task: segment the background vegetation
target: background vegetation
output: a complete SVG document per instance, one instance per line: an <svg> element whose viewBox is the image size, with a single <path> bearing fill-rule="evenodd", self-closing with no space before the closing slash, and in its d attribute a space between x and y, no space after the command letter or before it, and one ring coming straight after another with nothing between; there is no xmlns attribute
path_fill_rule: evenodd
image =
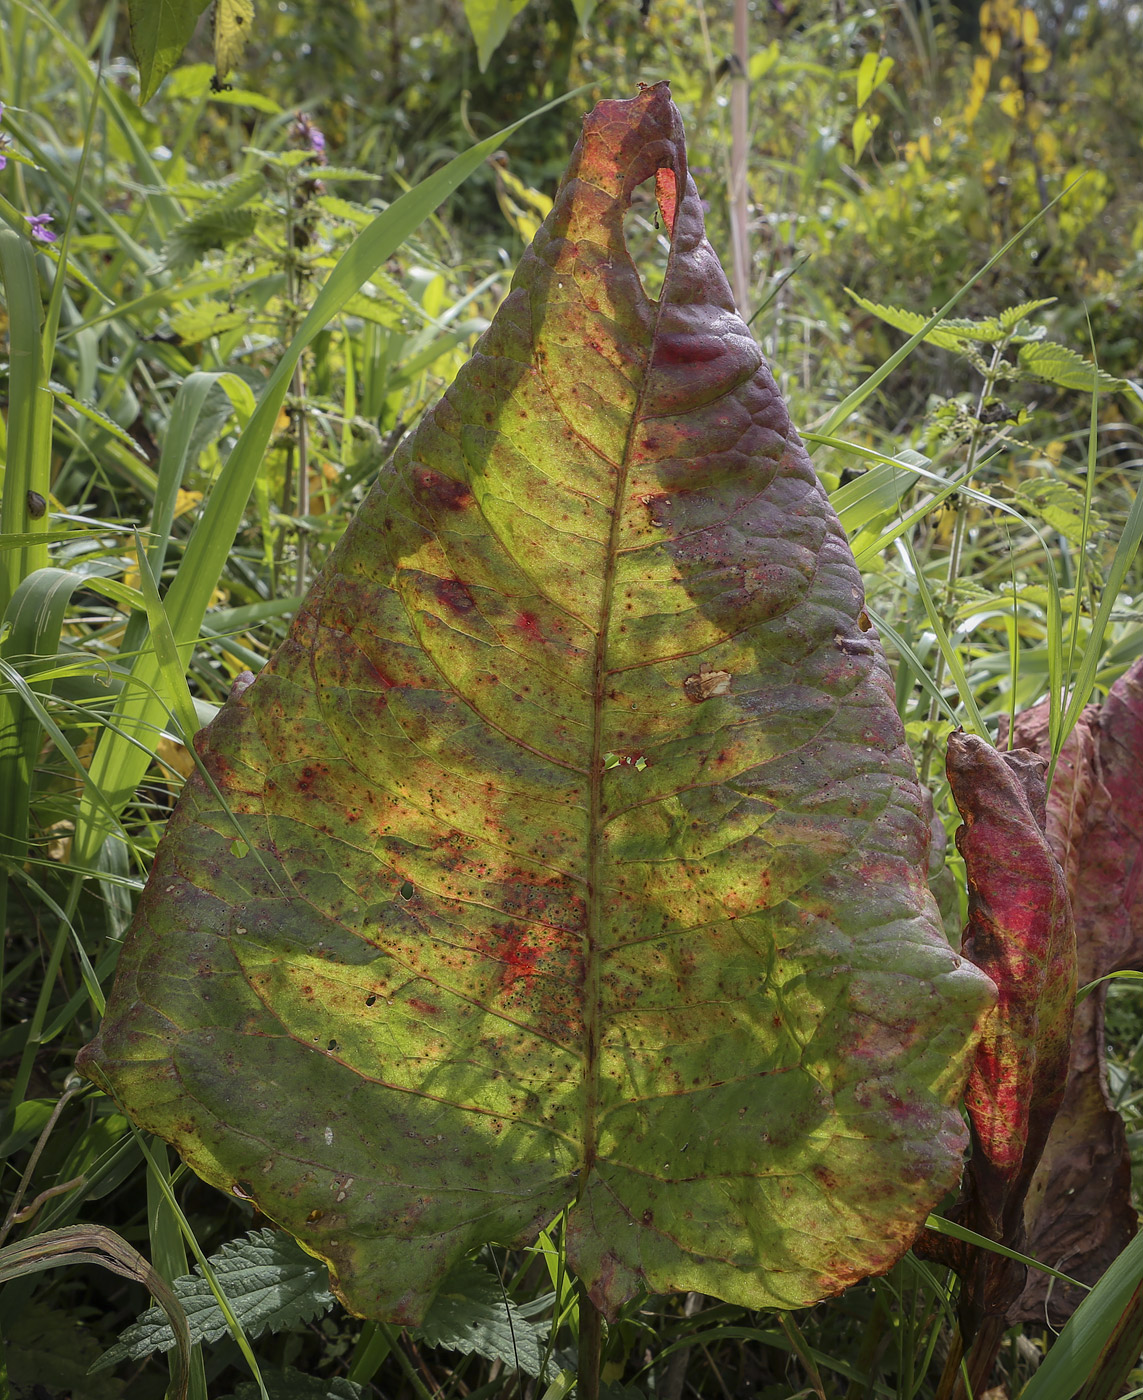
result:
<svg viewBox="0 0 1143 1400"><path fill-rule="evenodd" d="M495 310L591 103L667 77L683 114L713 244L729 258L731 11L725 0L601 0L585 32L569 0L531 0L484 69L456 0L283 0L260 8L232 90L216 92L206 25L155 96L142 107L122 8L86 0L0 0L0 244L5 544L0 559L0 844L8 868L0 1066L8 1107L0 1129L9 1242L86 1220L114 1229L170 1281L189 1271L175 1204L207 1255L260 1226L246 1206L199 1185L72 1074L75 1052L93 1034L136 894L191 759L180 739L275 649L296 603L396 441L440 395ZM1129 3L964 6L771 0L751 10L749 204L752 323L850 534L895 667L899 708L941 814L956 825L942 774L943 737L966 715L989 725L1054 693L1058 728L1143 653L1138 498L1142 409L1143 110L1136 99L1143 21ZM755 1316L698 1296L640 1299L607 1338L611 1396L933 1395L946 1345L951 1283L912 1255L894 1270L795 1320ZM347 1317L309 1276L248 1316L278 1328L255 1343L270 1392L286 1396L557 1394L576 1339L555 1237L533 1251L482 1260L460 1321L414 1337ZM8 1381L14 1396L161 1396L171 1375L141 1342L111 1369L86 1370L150 1301L139 1279L84 1263L16 1277L0 1295ZM361 228L461 152L581 84L586 88L475 158L472 177L396 238L377 270L355 282L334 266ZM1143 1018L1131 983L1111 994L1111 1080L1135 1144L1141 1137ZM190 1382L197 1396L257 1395L237 1342L220 1331L197 1351ZM1035 226L966 291L948 327L870 389L870 374L1032 219ZM1008 1338L997 1393L1018 1395L1052 1338L1029 1324ZM649 206L629 216L628 239L650 284L665 251ZM552 1321L548 1381L516 1372L525 1343L542 1359ZM283 362L319 295L321 328ZM501 1285L521 1309L504 1337ZM242 1256L262 1286L274 1262Z"/></svg>

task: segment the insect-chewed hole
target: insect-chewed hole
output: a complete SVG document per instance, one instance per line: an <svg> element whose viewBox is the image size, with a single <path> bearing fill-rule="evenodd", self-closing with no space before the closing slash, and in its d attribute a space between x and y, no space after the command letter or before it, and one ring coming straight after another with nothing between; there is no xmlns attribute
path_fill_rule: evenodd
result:
<svg viewBox="0 0 1143 1400"><path fill-rule="evenodd" d="M415 892L415 888L411 881L405 880L400 887L399 892L401 899L407 901L412 898Z"/></svg>
<svg viewBox="0 0 1143 1400"><path fill-rule="evenodd" d="M374 1005L378 999L376 995L371 993L365 998L365 1004L370 1007Z"/></svg>
<svg viewBox="0 0 1143 1400"><path fill-rule="evenodd" d="M624 217L623 228L626 247L647 296L652 299L657 299L663 285L670 248L670 229L666 223L657 192L657 177L652 175L633 190L630 203ZM659 172L659 179L671 172Z"/></svg>

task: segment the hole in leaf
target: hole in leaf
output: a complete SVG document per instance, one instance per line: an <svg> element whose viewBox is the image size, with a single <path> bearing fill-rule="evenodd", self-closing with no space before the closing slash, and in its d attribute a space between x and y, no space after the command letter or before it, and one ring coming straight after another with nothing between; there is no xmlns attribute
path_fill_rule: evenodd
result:
<svg viewBox="0 0 1143 1400"><path fill-rule="evenodd" d="M404 900L410 900L415 892L415 887L411 882L406 880L401 885L399 891L400 897Z"/></svg>
<svg viewBox="0 0 1143 1400"><path fill-rule="evenodd" d="M634 189L624 219L624 238L626 247L648 297L655 300L658 296L664 281L676 206L674 173L663 168Z"/></svg>
<svg viewBox="0 0 1143 1400"><path fill-rule="evenodd" d="M373 1006L377 1000L377 996L374 994L370 994L365 1001L366 1006Z"/></svg>

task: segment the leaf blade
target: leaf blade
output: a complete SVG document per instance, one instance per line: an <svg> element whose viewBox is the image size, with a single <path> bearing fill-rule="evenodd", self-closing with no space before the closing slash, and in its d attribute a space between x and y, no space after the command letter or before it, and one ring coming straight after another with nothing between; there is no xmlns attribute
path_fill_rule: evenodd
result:
<svg viewBox="0 0 1143 1400"><path fill-rule="evenodd" d="M988 984L949 950L926 881L928 827L879 646L861 623L861 583L844 538L707 242L678 117L663 83L591 115L553 209L473 358L396 458L347 533L277 656L199 738L202 761L278 881L229 848L233 830L207 785L192 777L155 865L104 1030L83 1061L214 1183L248 1194L330 1263L334 1289L361 1314L417 1324L453 1260L484 1241L529 1239L572 1201L568 1258L609 1314L638 1288L696 1287L756 1306L798 1306L898 1259L960 1163L961 1122L953 1107ZM673 248L659 301L648 299L623 241L622 215L637 184L654 175ZM289 1086L290 1135L281 1129L270 1085ZM393 1139L401 1149L385 1167L370 1144Z"/></svg>

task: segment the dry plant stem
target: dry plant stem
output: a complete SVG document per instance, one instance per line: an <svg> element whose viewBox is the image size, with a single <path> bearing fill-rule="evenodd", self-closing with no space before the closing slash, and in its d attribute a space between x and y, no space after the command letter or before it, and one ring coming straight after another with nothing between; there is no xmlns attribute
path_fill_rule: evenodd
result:
<svg viewBox="0 0 1143 1400"><path fill-rule="evenodd" d="M976 1333L966 1361L969 1388L966 1393L962 1374L952 1400L971 1400L985 1391L1001 1348L1007 1327L1005 1317L985 1317Z"/></svg>
<svg viewBox="0 0 1143 1400"><path fill-rule="evenodd" d="M599 1400L599 1392L602 1346L602 1318L582 1282L577 1282L579 1326L577 1381L577 1400Z"/></svg>
<svg viewBox="0 0 1143 1400"><path fill-rule="evenodd" d="M750 319L749 297L751 280L748 229L747 169L749 145L748 114L749 82L749 45L747 0L734 0L734 58L731 97L732 145L731 149L730 202L734 293L740 315L745 319Z"/></svg>
<svg viewBox="0 0 1143 1400"><path fill-rule="evenodd" d="M950 1346L935 1394L935 1400L952 1400L954 1393L961 1392L961 1364L964 1352L963 1338L958 1326L951 1340Z"/></svg>
<svg viewBox="0 0 1143 1400"><path fill-rule="evenodd" d="M300 361L294 372L293 387L296 402L293 412L297 446L296 515L301 521L310 511L308 460L307 427L303 398L304 390ZM305 593L307 585L308 543L304 529L300 528L298 535L295 592L299 597Z"/></svg>
<svg viewBox="0 0 1143 1400"><path fill-rule="evenodd" d="M300 358L292 374L291 389L293 400L291 411L294 445L296 452L296 479L294 514L300 520L309 514L308 448L304 404L304 378ZM294 186L291 174L286 172L286 297L290 312L287 341L292 340L300 322L297 303L298 287L296 272L297 245L293 212ZM302 597L306 590L308 544L304 531L299 527L297 539L295 594ZM287 476L286 498L282 504L286 513L290 510Z"/></svg>
<svg viewBox="0 0 1143 1400"><path fill-rule="evenodd" d="M0 1229L0 1246L4 1243L13 1225L18 1222L20 1206L47 1142L66 1105L73 1096L87 1087L72 1076L74 1082L67 1087L54 1108L37 1141ZM77 1184L72 1181L69 1186Z"/></svg>

